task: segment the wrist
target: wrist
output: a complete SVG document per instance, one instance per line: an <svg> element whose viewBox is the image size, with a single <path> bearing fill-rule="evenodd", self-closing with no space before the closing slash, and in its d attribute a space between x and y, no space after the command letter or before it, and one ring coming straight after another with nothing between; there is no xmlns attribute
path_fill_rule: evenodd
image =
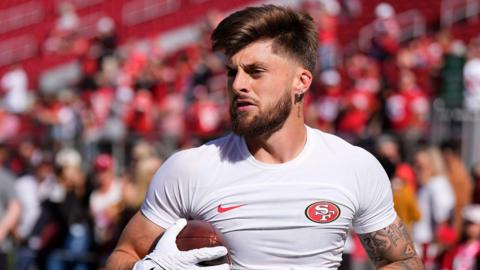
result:
<svg viewBox="0 0 480 270"><path fill-rule="evenodd" d="M156 263L152 260L147 257L142 260L140 260L136 262L135 263L131 269L134 270L149 270L154 269L158 270L165 269L160 265Z"/></svg>

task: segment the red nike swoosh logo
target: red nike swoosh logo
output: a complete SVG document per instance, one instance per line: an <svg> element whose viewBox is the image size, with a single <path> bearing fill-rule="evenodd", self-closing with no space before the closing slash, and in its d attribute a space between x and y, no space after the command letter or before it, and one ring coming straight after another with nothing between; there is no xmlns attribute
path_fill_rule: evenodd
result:
<svg viewBox="0 0 480 270"><path fill-rule="evenodd" d="M240 207L244 206L245 204L229 206L227 207L222 207L221 203L220 205L218 205L217 209L218 213L223 213Z"/></svg>

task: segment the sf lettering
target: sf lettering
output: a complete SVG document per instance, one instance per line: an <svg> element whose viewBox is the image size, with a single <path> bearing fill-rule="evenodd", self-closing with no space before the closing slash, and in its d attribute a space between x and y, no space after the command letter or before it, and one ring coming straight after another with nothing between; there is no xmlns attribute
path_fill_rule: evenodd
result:
<svg viewBox="0 0 480 270"><path fill-rule="evenodd" d="M320 221L326 221L330 219L335 213L335 211L333 210L329 210L327 204L320 204L316 206L315 207L315 211L314 213L315 215L320 217Z"/></svg>

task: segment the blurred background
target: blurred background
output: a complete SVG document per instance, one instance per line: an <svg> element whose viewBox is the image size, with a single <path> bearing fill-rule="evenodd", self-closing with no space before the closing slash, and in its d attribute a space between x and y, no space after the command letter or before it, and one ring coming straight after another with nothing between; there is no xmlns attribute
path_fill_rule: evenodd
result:
<svg viewBox="0 0 480 270"><path fill-rule="evenodd" d="M228 131L229 124L223 56L210 52L210 32L224 16L244 6L273 3L308 12L317 23L319 35L318 68L314 83L306 97L305 113L308 125L336 134L376 155L391 178L396 210L412 234L426 269L480 269L480 0L424 0L420 1L326 0L255 1L251 0L2 0L0 7L0 269L101 269L127 221L139 208L152 175L165 159L177 150L197 146ZM341 269L368 269L372 267L355 234L348 238Z"/></svg>

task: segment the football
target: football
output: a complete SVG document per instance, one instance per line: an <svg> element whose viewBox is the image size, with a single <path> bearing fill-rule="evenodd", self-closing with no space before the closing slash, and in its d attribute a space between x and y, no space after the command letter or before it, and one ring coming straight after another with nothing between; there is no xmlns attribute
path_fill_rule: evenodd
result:
<svg viewBox="0 0 480 270"><path fill-rule="evenodd" d="M222 234L211 224L209 222L197 220L189 220L184 228L177 237L176 242L177 246L179 250L184 251L205 247L226 246ZM225 263L230 264L230 259L228 253L226 256L213 260L200 263L199 265L204 266L210 266L223 264Z"/></svg>

